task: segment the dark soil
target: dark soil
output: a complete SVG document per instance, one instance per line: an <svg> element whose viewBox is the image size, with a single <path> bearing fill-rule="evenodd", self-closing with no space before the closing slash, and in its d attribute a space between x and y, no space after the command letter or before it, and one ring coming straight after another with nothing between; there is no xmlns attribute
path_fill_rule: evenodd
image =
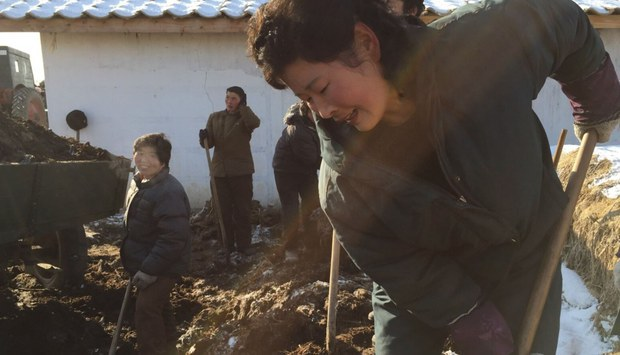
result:
<svg viewBox="0 0 620 355"><path fill-rule="evenodd" d="M305 237L310 241L297 262L284 263L276 209L262 207L255 201L253 217L253 244L257 253L249 256L233 255L227 263L211 212L195 217L192 223L194 233L191 272L180 281L173 291L172 300L178 324L177 352L186 354L325 354L326 321L331 239L331 228L320 210L313 215L319 226L319 234ZM89 246L89 262L83 288L57 290L42 288L33 276L23 273L20 260L5 260L0 279L0 354L33 354L66 355L107 354L115 329L128 279L120 263L119 246L123 233L121 213L85 225ZM48 162L70 160L109 160L109 153L105 150L56 135L51 131L27 122L18 122L0 117L0 163L33 162ZM337 314L337 354L372 354L372 323L368 318L371 308L370 297L371 281L359 271L342 252ZM137 354L135 334L132 315L134 306L132 296L122 325L117 354Z"/></svg>
<svg viewBox="0 0 620 355"><path fill-rule="evenodd" d="M60 137L48 129L30 121L20 121L7 118L0 113L0 163L15 162L40 162L63 161L92 160L111 160L110 153L103 149L94 147L87 143L81 143L72 138Z"/></svg>

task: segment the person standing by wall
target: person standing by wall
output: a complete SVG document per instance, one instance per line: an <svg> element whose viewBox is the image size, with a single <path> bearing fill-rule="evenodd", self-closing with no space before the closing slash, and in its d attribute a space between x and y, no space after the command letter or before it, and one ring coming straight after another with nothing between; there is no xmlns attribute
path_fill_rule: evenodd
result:
<svg viewBox="0 0 620 355"><path fill-rule="evenodd" d="M120 251L123 267L132 277L132 282L138 290L134 315L138 347L141 354L167 354L176 350L176 328L172 306L170 302L170 294L179 277L188 271L191 249L191 231L189 223L190 207L188 198L181 183L169 173L169 163L171 155L171 142L162 134L148 134L135 139L133 158L138 171L131 182L127 197L125 220L126 235L122 243Z"/></svg>
<svg viewBox="0 0 620 355"><path fill-rule="evenodd" d="M226 110L211 113L208 119L206 128L199 131L200 145L205 148L205 138L208 142L208 148L214 148L211 173L219 199L219 206L224 224L227 245L224 246L229 254L236 251L242 254L251 254L251 231L250 218L253 189L252 175L254 171L254 165L250 147L251 134L260 124L260 120L247 104L247 98L243 88L236 86L227 88L225 98Z"/></svg>
<svg viewBox="0 0 620 355"><path fill-rule="evenodd" d="M316 247L317 237L316 224L309 220L311 213L319 207L317 170L319 169L321 160L320 151L320 145L312 112L303 100L290 107L284 118L285 127L276 145L272 163L276 185L281 205L282 227L282 237L284 241L285 261L297 261L297 249L299 245L299 239L303 239L306 249Z"/></svg>

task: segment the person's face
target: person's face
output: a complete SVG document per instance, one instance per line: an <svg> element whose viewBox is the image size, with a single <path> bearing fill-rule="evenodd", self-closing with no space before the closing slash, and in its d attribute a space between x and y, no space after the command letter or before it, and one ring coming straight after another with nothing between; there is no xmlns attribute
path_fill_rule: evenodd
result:
<svg viewBox="0 0 620 355"><path fill-rule="evenodd" d="M157 175L164 167L164 163L161 163L156 153L156 148L149 146L144 146L137 149L133 156L134 161L135 165L138 169L140 174L143 179L150 179Z"/></svg>
<svg viewBox="0 0 620 355"><path fill-rule="evenodd" d="M358 47L357 54L361 64L355 67L351 67L339 60L326 63L312 63L302 59L298 59L286 67L281 77L284 82L298 97L307 102L312 110L320 114L321 118L332 118L338 122L345 122L353 126L360 131L367 131L373 129L384 116L387 110L391 90L388 82L384 79L378 59L378 55L369 53L374 48L369 48L363 41ZM362 30L371 31L367 27L363 26Z"/></svg>
<svg viewBox="0 0 620 355"><path fill-rule="evenodd" d="M236 112L239 108L241 100L240 96L237 94L233 92L227 92L226 95L225 99L226 109L228 112Z"/></svg>

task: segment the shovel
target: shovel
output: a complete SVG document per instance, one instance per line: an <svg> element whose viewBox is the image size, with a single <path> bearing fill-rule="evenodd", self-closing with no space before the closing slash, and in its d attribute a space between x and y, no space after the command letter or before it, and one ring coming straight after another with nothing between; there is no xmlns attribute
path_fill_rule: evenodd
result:
<svg viewBox="0 0 620 355"><path fill-rule="evenodd" d="M338 283L340 254L340 244L336 237L335 231L332 231L332 238L331 260L330 271L328 301L327 321L326 342L326 347L328 354L333 354L335 350L336 323L337 297L339 287Z"/></svg>
<svg viewBox="0 0 620 355"><path fill-rule="evenodd" d="M210 174L210 183L212 190L214 204L219 223L223 246L225 250L226 256L226 264L230 264L230 254L228 250L227 236L224 222L220 207L220 203L216 185L215 184L215 180L212 174L213 173L212 162L210 154L209 146L207 137L205 137L204 142L209 170Z"/></svg>
<svg viewBox="0 0 620 355"><path fill-rule="evenodd" d="M531 294L521 327L520 337L517 343L517 355L529 355L531 348L548 294L551 282L561 258L561 252L565 243L572 220L572 216L584 181L595 146L598 140L598 134L592 130L584 135L565 190L568 197L568 203L549 242L542 261L541 269Z"/></svg>
<svg viewBox="0 0 620 355"><path fill-rule="evenodd" d="M130 293L132 286L131 278L129 278L128 284L126 288L119 315L116 328L114 333L108 355L116 355L116 349L118 340L122 326L122 322L127 304L129 299Z"/></svg>

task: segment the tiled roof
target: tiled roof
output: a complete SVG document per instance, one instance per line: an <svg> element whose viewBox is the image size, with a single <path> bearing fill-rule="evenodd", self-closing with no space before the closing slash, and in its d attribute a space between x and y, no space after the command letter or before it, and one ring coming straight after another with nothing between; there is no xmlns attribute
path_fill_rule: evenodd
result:
<svg viewBox="0 0 620 355"><path fill-rule="evenodd" d="M109 18L113 17L128 18L143 16L155 18L168 16L175 17L192 17L215 18L224 16L235 19L251 15L255 12L257 8L269 0L28 0L24 1L12 0L0 0L0 18L16 19L31 18L39 19L60 18L74 19L79 18ZM588 13L601 15L620 14L620 0L573 0L578 4ZM477 2L480 0L424 0L428 13L442 16L467 3Z"/></svg>

